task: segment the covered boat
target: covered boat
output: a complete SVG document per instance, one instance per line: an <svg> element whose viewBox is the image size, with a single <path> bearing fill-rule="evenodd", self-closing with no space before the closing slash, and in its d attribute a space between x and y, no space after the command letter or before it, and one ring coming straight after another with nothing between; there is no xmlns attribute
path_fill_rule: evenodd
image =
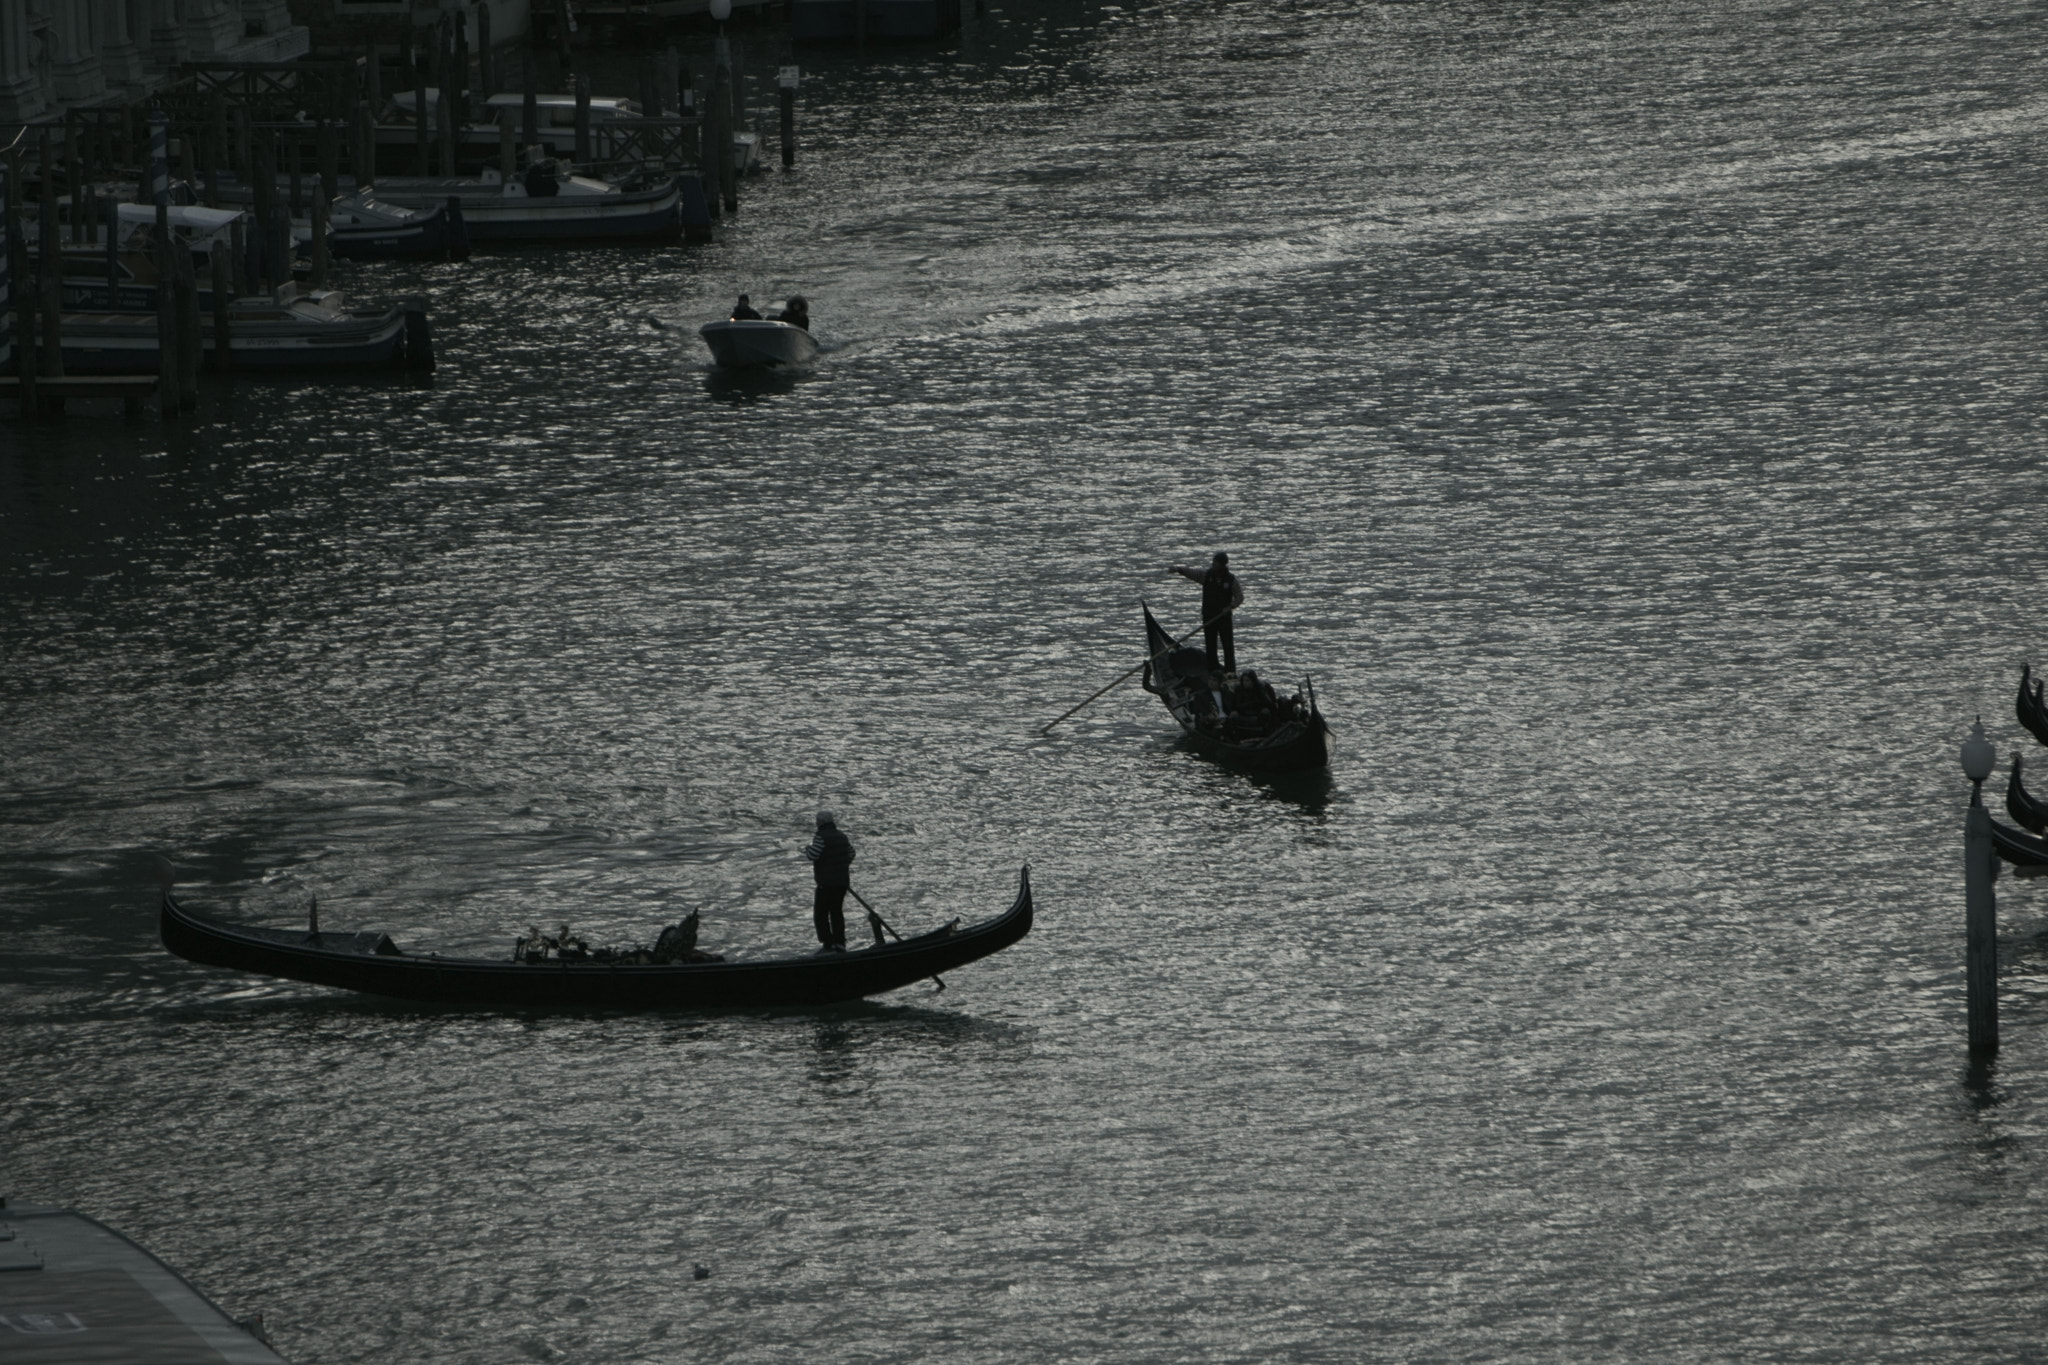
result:
<svg viewBox="0 0 2048 1365"><path fill-rule="evenodd" d="M1179 646L1141 602L1149 652L1143 687L1161 699L1199 753L1262 773L1308 772L1328 768L1332 749L1331 732L1317 705L1312 685L1305 680L1300 704L1280 700L1260 688L1259 696L1248 696L1242 687L1215 688L1205 651Z"/></svg>
<svg viewBox="0 0 2048 1365"><path fill-rule="evenodd" d="M986 921L962 927L959 920L912 938L853 950L762 960L645 964L619 959L492 960L407 952L379 933L338 933L227 925L193 915L164 888L159 928L165 949L189 961L399 999L455 1005L520 1008L563 1007L645 1010L687 1010L828 1005L886 993L988 956L1021 940L1033 925L1033 902L1027 866L1010 909Z"/></svg>
<svg viewBox="0 0 2048 1365"><path fill-rule="evenodd" d="M707 324L699 330L717 365L728 368L799 367L813 363L818 353L818 345L807 329L781 320L728 320Z"/></svg>

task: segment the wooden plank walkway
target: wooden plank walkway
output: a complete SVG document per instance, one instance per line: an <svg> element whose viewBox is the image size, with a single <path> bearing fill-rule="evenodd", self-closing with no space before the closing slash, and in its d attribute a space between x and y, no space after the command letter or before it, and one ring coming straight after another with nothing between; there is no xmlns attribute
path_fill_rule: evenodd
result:
<svg viewBox="0 0 2048 1365"><path fill-rule="evenodd" d="M143 400L157 394L159 381L156 375L84 375L61 377L37 376L35 383L37 402L68 398L121 398L125 413L132 416L140 413ZM0 396L20 401L21 379L17 376L0 376Z"/></svg>

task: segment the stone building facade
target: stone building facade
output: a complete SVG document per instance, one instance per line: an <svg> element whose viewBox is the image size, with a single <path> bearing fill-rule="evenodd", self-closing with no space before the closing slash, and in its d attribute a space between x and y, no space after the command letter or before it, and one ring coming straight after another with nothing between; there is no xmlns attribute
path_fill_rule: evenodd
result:
<svg viewBox="0 0 2048 1365"><path fill-rule="evenodd" d="M472 43L479 33L478 10L489 10L488 24L494 47L516 39L528 32L535 10L559 15L563 9L563 0L289 0L295 21L310 27L315 48L359 51L370 44L388 52L394 50L408 30L415 33L440 23L444 16L457 16L466 23Z"/></svg>
<svg viewBox="0 0 2048 1365"><path fill-rule="evenodd" d="M50 120L70 108L133 99L174 78L179 63L190 61L286 61L307 53L311 39L308 29L294 21L288 0L0 0L0 126Z"/></svg>

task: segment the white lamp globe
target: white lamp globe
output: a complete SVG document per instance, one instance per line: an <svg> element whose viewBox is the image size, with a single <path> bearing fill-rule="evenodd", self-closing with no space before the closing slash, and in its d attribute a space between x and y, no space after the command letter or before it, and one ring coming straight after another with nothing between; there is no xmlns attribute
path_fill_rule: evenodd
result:
<svg viewBox="0 0 2048 1365"><path fill-rule="evenodd" d="M1990 776L1995 764L1995 749L1986 736L1980 719L1974 723L1970 734L1962 744L1960 758L1967 778L1973 783L1980 783Z"/></svg>

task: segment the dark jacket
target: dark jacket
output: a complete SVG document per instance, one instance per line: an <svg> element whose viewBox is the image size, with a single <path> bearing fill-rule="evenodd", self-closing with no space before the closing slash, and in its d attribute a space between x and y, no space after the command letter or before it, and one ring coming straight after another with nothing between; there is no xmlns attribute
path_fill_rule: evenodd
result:
<svg viewBox="0 0 2048 1365"><path fill-rule="evenodd" d="M732 320L762 320L762 315L756 310L746 303L740 303L735 305L730 316Z"/></svg>
<svg viewBox="0 0 2048 1365"><path fill-rule="evenodd" d="M1228 570L1212 567L1202 578L1203 599L1202 614L1204 620L1209 621L1232 612L1243 600L1237 577Z"/></svg>
<svg viewBox="0 0 2048 1365"><path fill-rule="evenodd" d="M819 827L813 841L804 851L804 855L813 861L816 884L822 886L845 886L849 884L850 866L856 855L850 840L834 826L826 825Z"/></svg>

